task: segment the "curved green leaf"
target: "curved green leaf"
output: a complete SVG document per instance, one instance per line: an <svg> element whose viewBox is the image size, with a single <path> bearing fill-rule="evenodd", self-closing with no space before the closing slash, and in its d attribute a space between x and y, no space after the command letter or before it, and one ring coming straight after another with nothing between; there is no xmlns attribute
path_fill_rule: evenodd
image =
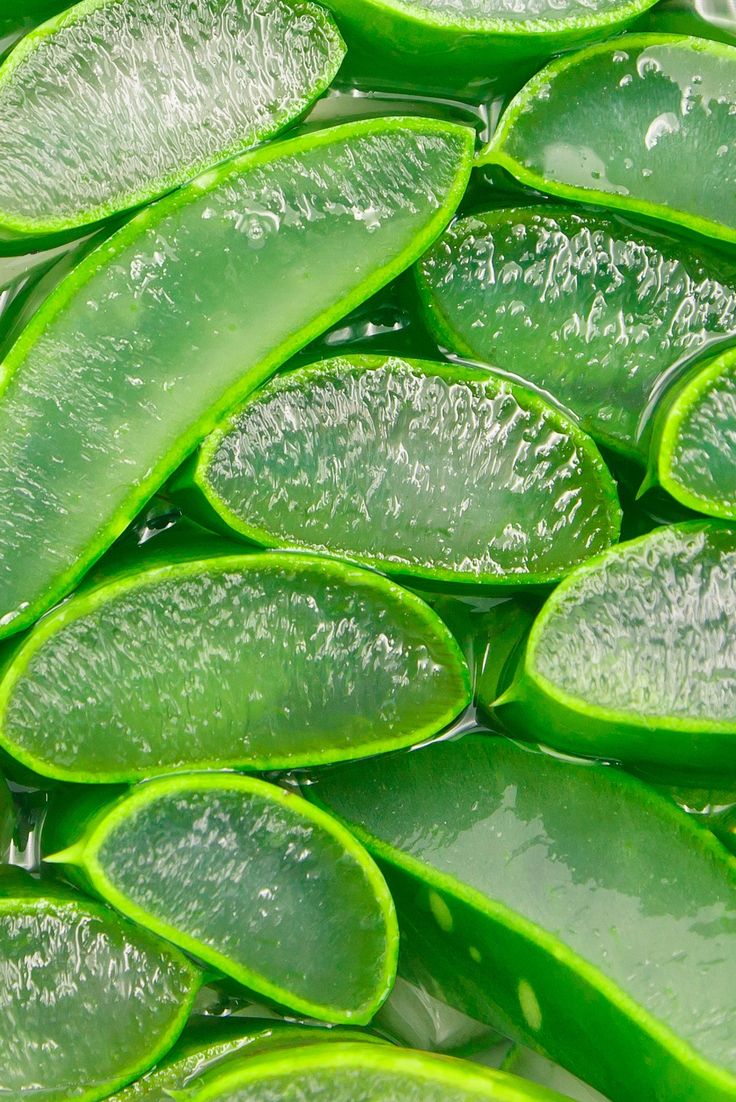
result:
<svg viewBox="0 0 736 1102"><path fill-rule="evenodd" d="M736 110L736 47L696 38L638 34L598 44L549 64L522 89L507 109L480 162L500 164L522 182L546 193L639 213L712 237L736 243L736 137L733 118ZM707 179L708 187L693 187L694 179Z"/></svg>
<svg viewBox="0 0 736 1102"><path fill-rule="evenodd" d="M736 862L715 838L670 801L621 771L532 751L497 736L471 734L457 741L443 741L405 755L341 766L326 772L305 791L348 823L381 864L397 905L402 934L402 959L423 978L432 993L525 1044L542 1050L616 1102L642 1097L657 1102L731 1102L736 1096L736 928Z"/></svg>
<svg viewBox="0 0 736 1102"><path fill-rule="evenodd" d="M67 845L66 849L45 859L66 865L73 876L141 925L165 937L254 992L303 1015L337 1023L366 1024L389 994L395 973L398 935L393 904L382 876L366 852L342 826L292 793L257 779L225 773L195 773L143 783L121 796L91 793L75 807L66 797L53 808L46 826L45 846Z"/></svg>
<svg viewBox="0 0 736 1102"><path fill-rule="evenodd" d="M141 213L84 259L49 297L14 346L0 371L0 492L9 520L0 537L0 636L21 630L62 597L130 522L137 511L218 421L293 353L414 261L444 226L468 182L473 136L467 129L430 120L392 118L360 121L269 146L223 165Z"/></svg>

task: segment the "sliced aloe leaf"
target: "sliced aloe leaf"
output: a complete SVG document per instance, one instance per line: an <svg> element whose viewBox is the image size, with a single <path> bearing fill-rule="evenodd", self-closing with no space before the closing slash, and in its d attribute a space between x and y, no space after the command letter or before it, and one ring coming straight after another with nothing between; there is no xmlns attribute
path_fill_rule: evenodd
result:
<svg viewBox="0 0 736 1102"><path fill-rule="evenodd" d="M736 47L689 37L638 34L601 43L550 63L533 78L511 102L480 162L500 164L520 181L543 192L638 213L729 242L736 242L736 142L732 117L736 108ZM708 177L708 187L693 188L692 179Z"/></svg>
<svg viewBox="0 0 736 1102"><path fill-rule="evenodd" d="M235 547L214 540L175 555L168 545L145 565L122 565L45 617L14 649L0 683L0 747L35 773L63 780L98 783L124 782L183 768L233 767L262 770L331 762L407 746L436 734L462 711L470 699L469 673L451 632L422 600L377 574L325 558L290 554L239 554Z"/></svg>
<svg viewBox="0 0 736 1102"><path fill-rule="evenodd" d="M729 43L736 46L736 15L729 0L664 0L648 10L636 23L636 30L654 33L671 33L682 34Z"/></svg>
<svg viewBox="0 0 736 1102"><path fill-rule="evenodd" d="M344 56L344 45L332 20L322 8L303 0L195 0L183 6L178 0L87 0L68 9L26 36L0 68L0 236L39 235L64 231L95 222L155 198L209 167L275 134L304 111L329 86Z"/></svg>
<svg viewBox="0 0 736 1102"><path fill-rule="evenodd" d="M387 1046L336 1044L301 1049L287 1054L279 1053L254 1059L241 1067L212 1080L204 1089L195 1093L194 1102L302 1102L409 1102L472 1102L481 1098L493 1102L563 1102L560 1096L510 1075L485 1069L461 1060Z"/></svg>
<svg viewBox="0 0 736 1102"><path fill-rule="evenodd" d="M560 0L524 0L517 4L501 0L414 0L328 0L348 44L348 69L374 82L389 79L392 88L411 82L414 91L453 91L478 99L488 87L502 81L505 85L514 69L517 77L513 90L519 87L518 67L525 64L524 72L531 74L530 65L538 64L557 52L624 29L652 4L652 0Z"/></svg>
<svg viewBox="0 0 736 1102"><path fill-rule="evenodd" d="M653 766L671 775L697 772L719 778L736 774L736 642L729 626L736 611L736 529L714 521L694 521L659 529L603 553L571 574L548 599L534 625L512 685L495 704L502 721L514 733L570 753L617 759L630 764Z"/></svg>
<svg viewBox="0 0 736 1102"><path fill-rule="evenodd" d="M433 993L521 1042L542 1050L616 1102L645 1098L658 1102L691 1102L695 1097L720 1102L736 1099L736 1002L736 934L732 919L736 898L736 864L718 841L672 803L639 781L610 767L577 763L529 750L500 737L471 734L460 740L441 742L414 752L327 770L308 792L346 821L381 863L396 903L402 932L402 950L412 967L423 967Z"/></svg>
<svg viewBox="0 0 736 1102"><path fill-rule="evenodd" d="M319 362L276 379L254 394L228 425L211 436L178 483L185 509L261 544L318 551L355 560L390 573L461 585L496 588L553 582L577 564L617 539L621 516L613 480L593 444L571 422L533 394L481 369L394 358L356 356Z"/></svg>
<svg viewBox="0 0 736 1102"><path fill-rule="evenodd" d="M4 862L13 837L15 825L15 811L12 797L4 778L0 775L0 863Z"/></svg>
<svg viewBox="0 0 736 1102"><path fill-rule="evenodd" d="M736 351L729 351L713 359L666 398L653 435L649 475L680 503L698 512L725 519L736 519Z"/></svg>
<svg viewBox="0 0 736 1102"><path fill-rule="evenodd" d="M736 269L733 262L661 235L646 236L612 215L549 205L537 205L480 212L456 221L422 259L416 270L421 301L428 324L440 343L452 351L514 373L551 394L578 417L583 428L603 445L642 461L647 455L640 438L649 404L665 380L710 342L736 333Z"/></svg>
<svg viewBox="0 0 736 1102"><path fill-rule="evenodd" d="M109 1102L168 1102L174 1090L199 1089L205 1076L220 1075L254 1056L273 1051L314 1044L358 1042L381 1043L380 1038L355 1030L340 1028L331 1029L234 1017L218 1019L196 1018L191 1019L177 1044L153 1070L112 1098Z"/></svg>
<svg viewBox="0 0 736 1102"><path fill-rule="evenodd" d="M470 169L473 135L465 128L421 118L364 120L269 146L223 165L139 214L86 258L48 298L6 358L0 384L0 489L8 520L0 540L0 635L19 631L64 595L221 417L292 354L413 262L440 232L463 193Z"/></svg>
<svg viewBox="0 0 736 1102"><path fill-rule="evenodd" d="M143 1073L170 1048L183 1028L201 980L201 974L177 949L119 917L114 911L60 886L36 880L17 869L0 872L0 973L3 996L0 1002L0 1083L7 1098L43 1097L51 1102L71 1100L94 1102Z"/></svg>
<svg viewBox="0 0 736 1102"><path fill-rule="evenodd" d="M503 1069L556 1091L575 1102L607 1102L603 1095L567 1071L531 1049L517 1044L509 1054L503 1065Z"/></svg>
<svg viewBox="0 0 736 1102"><path fill-rule="evenodd" d="M366 1024L388 995L395 975L398 934L392 901L382 876L368 855L344 828L295 794L253 778L224 773L202 773L161 779L142 784L122 795L91 792L75 809L67 798L56 805L47 824L46 847L69 846L49 859L70 866L72 875L137 922L162 935L251 990L297 1012L329 1022Z"/></svg>

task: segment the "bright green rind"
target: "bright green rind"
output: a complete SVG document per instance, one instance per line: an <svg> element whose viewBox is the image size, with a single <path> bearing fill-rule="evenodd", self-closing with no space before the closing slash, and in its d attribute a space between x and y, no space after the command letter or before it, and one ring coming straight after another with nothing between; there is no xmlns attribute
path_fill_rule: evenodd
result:
<svg viewBox="0 0 736 1102"><path fill-rule="evenodd" d="M342 825L295 794L254 778L225 773L194 773L142 783L118 799L106 797L103 789L99 814L93 814L91 799L76 822L74 808L61 810L54 840L79 831L70 847L44 860L67 866L75 877L129 918L165 938L256 993L302 1015L327 1022L360 1025L368 1023L389 994L396 971L398 933L394 905L384 879L367 852ZM371 971L360 978L361 985L372 992L365 1002L333 1005L322 1002L321 983L330 979L325 971L306 985L314 984L314 997L306 997L215 948L210 943L187 932L187 918L176 923L157 916L136 901L131 888L118 887L104 852L120 844L118 835L130 827L136 814L144 814L160 800L220 792L243 796L243 829L259 825L248 820L245 806L248 800L273 809L292 821L294 836L288 851L301 845L306 852L299 858L291 856L292 867L297 859L307 872L305 861L315 853L302 836L308 830L313 848L320 833L328 844L341 850L340 864L358 871L364 902L369 895L373 912L348 911L348 882L343 883L344 944L340 947L332 941L335 954L357 944L371 924L380 930L381 955L371 959ZM334 923L336 915L324 912L306 911L306 895L300 904L298 930L307 939L301 946L305 961L319 969L327 959L307 935L309 924ZM123 870L138 876L137 887L144 890L154 868L144 872L144 862L156 859L145 852L150 840L144 836ZM278 937L278 906L276 918L263 915L258 931L250 930L250 941L257 940L261 932L272 949ZM222 854L223 829L219 821L207 837L215 853ZM209 917L201 907L190 907L191 922L207 924ZM286 949L279 943L284 969L296 970L297 961L285 959ZM262 898L280 900L278 883ZM232 917L235 925L244 918L233 909ZM279 875L289 868L284 855ZM185 879L188 870L185 866L178 875ZM248 949L238 943L239 954ZM203 837L199 839L198 846L207 845ZM190 823L190 837L197 826ZM377 942L374 930L370 940Z"/></svg>
<svg viewBox="0 0 736 1102"><path fill-rule="evenodd" d="M491 1102L562 1102L561 1096L507 1074L484 1069L466 1062L416 1051L379 1046L337 1044L314 1047L287 1054L277 1054L256 1059L238 1072L232 1072L212 1082L194 1096L193 1102L270 1102L277 1098L282 1102L355 1102L359 1094L361 1102L468 1102L484 1098Z"/></svg>
<svg viewBox="0 0 736 1102"><path fill-rule="evenodd" d="M6 970L6 949L0 955L5 1013L11 1012L14 999L33 996L40 1006L41 1034L34 1035L29 1015L25 1015L25 1038L15 1030L3 1037L3 1052L0 1056L0 1078L14 1099L39 1095L60 1102L97 1102L143 1073L166 1054L181 1033L202 980L202 973L171 945L119 918L114 912L55 883L34 880L16 868L0 874L0 916L44 914L58 924L69 920L68 938L87 966L64 976L53 974L55 949L51 933L36 946L25 963L16 961ZM105 1007L97 1001L81 1006L78 1026L86 1044L100 1040L94 1064L87 1069L88 1079L57 1085L44 1079L44 1051L53 1060L70 1040L58 1031L58 1014L62 1014L67 1022L74 1012L71 997L92 978L87 1000L93 997L95 983L119 986L119 997ZM141 1036L139 1058L123 1058L126 1018L142 1034L141 1014L145 996L157 1004L156 1017L150 1015L144 1040ZM94 977L98 955L106 951L102 938L124 938L117 973ZM19 1043L33 1081L18 1093L10 1086L4 1060L13 1060ZM148 971L142 974L142 961L132 962L133 948L140 954L149 954ZM83 924L95 927L94 937L85 939ZM86 1074L78 1067L74 1074ZM36 1053L30 1063L28 1053Z"/></svg>
<svg viewBox="0 0 736 1102"><path fill-rule="evenodd" d="M730 351L718 357L680 389L667 407L663 422L655 434L653 445L653 455L659 484L680 503L698 512L722 519L736 519L736 352Z"/></svg>
<svg viewBox="0 0 736 1102"><path fill-rule="evenodd" d="M660 1102L732 1102L736 1097L736 1050L733 1043L733 932L728 923L736 898L736 862L715 838L672 803L629 775L605 767L571 762L525 749L497 736L471 734L456 742L442 742L407 755L346 766L325 773L307 794L342 818L380 862L396 903L402 930L402 968L409 964L432 994L556 1060L617 1102L640 1098ZM585 1029L580 1028L580 1007L584 1007Z"/></svg>
<svg viewBox="0 0 736 1102"><path fill-rule="evenodd" d="M191 1019L177 1044L151 1072L111 1098L109 1102L167 1102L172 1091L201 1089L209 1077L225 1075L233 1066L272 1051L326 1043L382 1043L380 1038L354 1030L294 1025L279 1021L250 1019L238 1017L210 1018Z"/></svg>
<svg viewBox="0 0 736 1102"><path fill-rule="evenodd" d="M736 269L733 262L692 245L670 241L633 229L615 215L550 204L483 210L455 221L414 268L425 320L439 344L454 353L507 370L555 397L599 443L641 465L646 456L644 421L658 390L705 346L736 334Z"/></svg>
<svg viewBox="0 0 736 1102"><path fill-rule="evenodd" d="M291 58L284 57L277 76L284 76L284 88L271 90L270 110L259 108L271 117L258 121L256 107L241 133L206 151L212 120L192 114L195 91L203 100L195 106L201 114L213 106L206 102L207 88L195 59L189 55L188 86L182 91L182 74L173 63L169 75L174 100L180 99L182 115L189 113L187 130L193 135L193 150L178 149L179 164L172 149L163 159L163 140L158 151L158 162L149 179L128 187L109 179L110 193L103 200L104 184L100 188L100 201L80 206L76 214L53 213L54 204L46 194L47 210L35 217L0 209L0 238L10 239L63 232L104 220L119 212L147 203L207 169L278 133L299 116L328 88L344 57L344 45L327 12L305 0L297 0L290 14L295 28L312 19L312 27L300 38L301 51L292 48ZM174 35L173 27L164 27L163 11L146 11L146 0L82 0L26 35L0 68L0 111L4 94L13 94L19 83L23 87L24 69L42 54L44 70L53 81L54 50L58 50L67 71L67 81L52 82L63 103L56 115L62 115L64 94L79 94L79 88L68 87L68 77L78 56L88 65L86 94L99 100L94 115L85 120L95 132L99 148L101 127L105 129L104 139L117 144L120 161L128 160L142 136L131 133L129 94L122 77L135 74L135 102L141 104L143 127L151 96L150 61L141 48L141 57L125 56L133 72L116 73L118 85L105 88L102 67L110 61L105 35L122 38L124 31L130 34L135 49L135 23L137 3L140 41L151 37L150 22L157 19L157 35ZM196 20L212 13L211 37L216 35L222 64L234 66L233 85L242 89L244 61L238 55L248 38L236 21L251 18L250 36L264 33L263 54L271 53L281 27L277 25L269 40L269 21L274 15L288 24L287 3L278 11L264 3L250 10L219 12L219 27L213 12L192 12L194 27L189 36L189 50L200 30ZM47 134L47 143L67 139L66 175L89 171L89 164L72 164L82 142L79 134ZM106 27L100 13L115 5L130 8L129 21ZM272 80L267 68L273 57L263 56L264 73L248 71L244 83L257 89L259 79ZM163 82L169 55L160 49L154 80ZM290 85L295 74L288 71L288 65L303 62L302 86ZM221 116L215 125L222 127L222 115L239 104L218 103ZM33 166L24 164L22 177L29 192L28 177ZM110 109L117 103L114 128L110 124ZM163 119L172 104L158 104ZM116 170L114 150L109 151L112 174ZM166 42L173 53L181 43ZM45 93L44 106L48 111L50 92ZM100 73L95 72L96 52L99 56ZM175 137L172 124L164 138ZM279 40L276 44L286 50L288 44ZM162 125L157 114L152 126ZM32 83L26 99L36 91ZM6 165L12 166L13 157L6 157ZM181 11L178 20L188 17Z"/></svg>
<svg viewBox="0 0 736 1102"><path fill-rule="evenodd" d="M232 545L223 544L216 557L193 545L191 558L177 561L168 547L160 563L132 562L84 590L49 615L9 650L0 682L0 749L35 774L78 783L123 783L166 771L230 767L258 771L329 763L406 747L436 734L462 711L471 698L469 671L450 631L421 599L379 575L330 559L300 554L232 554ZM237 665L244 649L221 656L229 635L233 646L248 617L258 612L258 602L242 607L234 601L257 593L282 603L291 579L293 590L323 598L319 626L306 619L305 630L325 638L302 638L303 680L282 686L293 710L275 731L259 703L261 668L248 671ZM334 610L342 593L342 610L363 615L361 661L379 661L367 646L380 653L387 632L400 667L387 700L375 698L376 676L354 659L351 682L347 669L353 658L340 641L340 618ZM186 642L202 655L198 692L189 701L196 654L179 670L175 614L189 617ZM125 643L131 615L116 618L116 601L131 609L146 589L157 595L149 609L138 600L139 627ZM211 739L210 753L189 749L185 735L199 706L197 728ZM311 703L299 713L299 692L308 697L315 684L325 700L325 725ZM226 600L218 598L219 629L213 622L218 577L231 588L240 577L243 585ZM212 585L212 602L198 614L194 586ZM238 715L246 704L256 744L248 749L248 715L238 727ZM107 751L96 760L90 754L96 738ZM272 659L278 660L284 643L274 639ZM294 605L289 638L293 641L298 609ZM91 665L73 669L82 652ZM301 748L293 729L304 727ZM120 670L130 662L127 683ZM271 665L272 679L280 667Z"/></svg>
<svg viewBox="0 0 736 1102"><path fill-rule="evenodd" d="M409 266L441 231L464 192L472 156L473 134L469 129L419 118L355 122L269 146L221 166L140 213L81 262L44 303L12 349L0 373L0 469L8 475L0 493L12 519L1 548L0 634L9 635L26 627L64 595L125 528L142 505L227 412L296 351ZM300 205L306 201L331 210L330 219L307 217ZM251 303L250 325L242 312L243 297ZM284 204L296 208L287 220L278 213ZM362 220L348 203L365 206ZM224 270L221 257L230 250L232 259ZM228 203L241 204L234 220ZM166 248L176 253L164 262Z"/></svg>
<svg viewBox="0 0 736 1102"><path fill-rule="evenodd" d="M554 620L558 608L584 590L588 577L595 583L604 570L630 558L655 577L651 560L660 545L670 543L681 555L696 554L698 540L705 555L714 546L713 562L722 562L721 554L736 554L736 531L716 521L693 521L656 530L640 538L623 543L586 562L559 585L546 602L533 627L513 682L494 705L504 725L520 737L543 743L568 753L619 760L627 764L655 767L663 777L699 774L718 778L736 774L736 720L646 712L638 706L626 710L603 705L569 692L540 672L537 652L544 652L547 623ZM687 663L692 651L684 629L692 630L690 621L679 627L680 635L672 637L672 610L664 609L659 624L663 674L676 667L677 658ZM625 592L609 594L612 609L616 614L628 598L641 602L643 622L650 618L649 597L629 585ZM626 633L613 642L608 631L590 620L589 627L595 639L605 638L613 659L629 656ZM717 640L712 669L704 674L728 686L730 666ZM718 623L728 621L729 609L704 593L702 607ZM703 670L686 667L681 685L703 681ZM703 565L697 564L689 576L696 587ZM606 654L595 656L595 668L605 670ZM727 563L716 572L727 581L731 576ZM680 562L669 570L677 578L684 571ZM626 677L626 692L637 670ZM690 607L681 596L679 611ZM668 590L666 599L675 600L676 594Z"/></svg>
<svg viewBox="0 0 736 1102"><path fill-rule="evenodd" d="M718 191L715 179L718 157L726 165L734 164L734 142L702 151L696 140L709 137L706 126L693 126L693 138L675 156L672 166L663 172L660 194L647 198L648 185L637 193L633 175L626 186L612 183L613 191L571 182L562 174L556 179L540 167L546 142L550 142L556 120L564 121L590 109L597 114L589 120L582 118L573 129L575 145L573 156L580 157L580 172L595 180L594 172L605 173L606 166L593 147L598 136L608 137L620 120L631 117L631 105L612 100L627 86L619 84L613 71L606 75L610 79L586 88L584 80L588 63L609 54L613 63L628 53L660 48L673 54L677 62L679 53L694 68L696 59L710 59L716 71L703 86L703 118L707 123L716 96L718 105L736 107L736 47L685 36L636 34L591 46L579 52L549 63L522 89L507 108L492 139L479 158L478 164L496 164L506 169L522 183L546 193L577 201L591 202L675 224L696 233L734 243L736 239L736 213L734 180L724 180ZM646 134L628 133L616 151L620 155L624 146L631 156L625 171L634 173L641 157L656 146L671 125L664 113L649 122ZM673 205L667 201L667 186L675 179L686 181L696 177L709 179L709 190L691 189L686 207ZM693 114L697 93L693 93L692 73L689 69L677 94L677 108L691 96L687 113ZM718 215L699 213L697 197L708 194ZM731 89L726 89L718 65L722 61L731 78ZM555 84L562 83L561 103L557 102ZM523 150L524 141L529 141L531 154L526 158ZM589 167L597 158L603 166L601 170ZM650 107L651 91L640 102ZM660 133L650 133L661 117ZM669 133L679 133L679 120L675 117L676 128ZM691 164L682 159L690 154ZM640 140L646 152L637 147Z"/></svg>
<svg viewBox="0 0 736 1102"><path fill-rule="evenodd" d="M533 393L480 369L423 361L364 356L323 361L275 379L251 397L227 425L206 440L197 459L174 482L170 489L189 514L262 545L313 551L346 558L398 576L494 590L553 583L575 565L618 538L621 517L615 485L595 446L573 423ZM448 487L437 497L435 516L417 514L416 468L436 487L444 476ZM570 474L558 483L542 467L556 463ZM530 452L543 451L546 464L520 456L522 440ZM309 399L315 404L321 397L326 407L308 424ZM473 533L472 520L488 511L486 532ZM462 436L464 456L452 453L455 436ZM438 417L448 436L443 442L432 421ZM488 404L505 402L514 408L499 407L488 419ZM505 545L509 527L516 533L512 551ZM524 496L507 487L524 482ZM462 482L467 473L463 460L471 465L472 479ZM381 411L379 394L386 392L386 409ZM334 426L320 433L322 418ZM289 459L279 471L285 445ZM569 554L556 551L569 542Z"/></svg>

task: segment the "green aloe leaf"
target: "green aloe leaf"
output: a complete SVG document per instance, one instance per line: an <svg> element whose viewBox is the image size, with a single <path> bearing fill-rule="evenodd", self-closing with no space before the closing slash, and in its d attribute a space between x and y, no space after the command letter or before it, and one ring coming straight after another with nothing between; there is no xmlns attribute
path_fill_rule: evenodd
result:
<svg viewBox="0 0 736 1102"><path fill-rule="evenodd" d="M541 1050L616 1102L647 1099L657 1102L731 1102L736 1096L736 929L736 862L716 839L670 801L636 779L610 767L576 762L533 751L496 736L473 733L460 740L439 742L408 754L337 767L322 774L309 795L346 821L382 865L397 906L402 934L402 958L424 973L431 992L525 1044Z"/></svg>
<svg viewBox="0 0 736 1102"><path fill-rule="evenodd" d="M736 519L736 351L728 351L716 357L667 395L657 419L651 447L649 482L657 482L682 504L698 512L724 519Z"/></svg>
<svg viewBox="0 0 736 1102"><path fill-rule="evenodd" d="M576 570L550 595L532 629L514 682L495 704L501 719L512 732L570 753L617 759L627 763L652 766L670 774L698 772L718 778L736 775L736 654L731 624L736 612L736 529L714 521L696 521L659 529L609 550Z"/></svg>
<svg viewBox="0 0 736 1102"><path fill-rule="evenodd" d="M272 136L299 116L329 86L344 56L344 43L326 11L306 0L194 0L184 5L177 0L84 0L26 36L0 68L0 238L62 232L100 220L153 199L214 164Z"/></svg>
<svg viewBox="0 0 736 1102"><path fill-rule="evenodd" d="M225 773L203 773L153 780L120 795L92 790L76 806L66 797L57 803L46 824L45 845L69 847L47 859L66 865L71 875L140 924L165 937L254 992L296 1012L330 1022L362 1024L368 1022L389 993L395 975L398 934L393 904L382 876L366 852L341 825L293 793L253 778Z"/></svg>
<svg viewBox="0 0 736 1102"><path fill-rule="evenodd" d="M42 1097L50 1102L96 1102L143 1073L170 1049L183 1027L201 981L201 974L177 949L118 916L114 911L60 886L36 880L16 869L0 873L0 976L3 984L0 1005L0 1084L8 1099Z"/></svg>
<svg viewBox="0 0 736 1102"><path fill-rule="evenodd" d="M563 1102L561 1096L508 1074L484 1069L464 1061L388 1046L335 1044L264 1056L214 1079L194 1095L193 1102L276 1102L374 1102Z"/></svg>
<svg viewBox="0 0 736 1102"><path fill-rule="evenodd" d="M35 773L63 780L98 783L124 782L183 768L276 769L343 760L407 746L436 734L462 711L470 699L469 673L456 642L443 623L422 600L377 574L325 558L291 554L241 554L237 548L212 539L174 553L168 546L152 558L122 564L48 615L14 647L0 682L0 747Z"/></svg>
<svg viewBox="0 0 736 1102"><path fill-rule="evenodd" d="M613 215L545 204L483 211L455 221L415 268L425 318L440 344L455 352L509 371L551 394L580 419L582 427L603 445L644 463L647 451L641 439L651 403L665 382L709 342L736 334L736 269L734 263L696 246L640 232Z"/></svg>
<svg viewBox="0 0 736 1102"><path fill-rule="evenodd" d="M736 242L736 144L732 119L736 106L736 47L689 37L638 34L600 43L550 63L535 76L512 101L480 162L501 165L520 181L543 192L638 213L729 242ZM692 187L696 178L708 179L708 187Z"/></svg>
<svg viewBox="0 0 736 1102"><path fill-rule="evenodd" d="M594 445L570 421L533 394L483 370L423 361L358 356L320 362L278 378L253 395L229 423L206 441L198 458L176 483L185 509L204 521L225 526L249 540L269 546L314 550L358 561L389 573L463 586L497 588L549 583L618 538L620 515L615 485Z"/></svg>
<svg viewBox="0 0 736 1102"><path fill-rule="evenodd" d="M13 837L16 817L13 799L4 778L0 775L0 863L4 862Z"/></svg>
<svg viewBox="0 0 736 1102"><path fill-rule="evenodd" d="M220 1019L196 1018L191 1019L177 1044L155 1068L142 1078L111 1098L111 1102L168 1102L173 1091L200 1089L206 1077L219 1076L257 1055L273 1051L325 1043L352 1042L381 1043L380 1038L352 1029L303 1026L277 1021L230 1017Z"/></svg>
<svg viewBox="0 0 736 1102"><path fill-rule="evenodd" d="M364 120L270 146L224 164L141 213L84 259L49 297L14 346L0 372L0 492L9 520L0 539L0 635L19 631L64 596L217 421L302 346L416 260L445 225L464 190L470 169L473 135L468 129L423 118Z"/></svg>
<svg viewBox="0 0 736 1102"><path fill-rule="evenodd" d="M515 77L514 89L519 87L518 66L530 75L534 67L556 53L624 29L653 4L653 0L562 0L523 0L518 4L505 0L391 0L328 0L327 6L332 10L348 44L348 67L365 80L387 82L392 88L406 84L415 91L455 92L474 99L482 98L488 87Z"/></svg>

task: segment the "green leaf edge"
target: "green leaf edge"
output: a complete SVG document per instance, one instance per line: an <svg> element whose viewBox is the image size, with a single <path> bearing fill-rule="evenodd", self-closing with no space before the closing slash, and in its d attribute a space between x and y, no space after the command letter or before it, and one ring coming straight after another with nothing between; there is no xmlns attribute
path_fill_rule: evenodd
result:
<svg viewBox="0 0 736 1102"><path fill-rule="evenodd" d="M531 942L603 995L613 1006L655 1040L679 1062L688 1065L707 1083L724 1090L724 1097L736 1096L736 1077L700 1056L696 1050L647 1011L601 971L545 929L504 904L494 900L450 875L439 871L372 834L361 826L338 815L321 799L317 785L304 790L307 798L343 822L379 863L393 866L423 884L465 904L492 923L497 923ZM685 821L693 836L693 842L700 845L712 864L723 864L724 874L736 885L736 859L706 826L695 822L672 801L632 775L616 770L621 784L637 791L639 799L678 824L682 830ZM591 764L588 769L604 768L610 773L610 767Z"/></svg>
<svg viewBox="0 0 736 1102"><path fill-rule="evenodd" d="M18 338L0 369L0 400L16 370L21 370L26 354L43 333L47 323L61 313L88 280L159 220L226 181L229 177L273 161L356 137L405 131L444 135L458 146L455 178L443 201L405 250L384 267L372 271L362 284L322 314L313 324L291 335L242 380L232 385L216 406L206 410L174 452L170 451L158 468L131 488L127 503L106 520L84 554L57 575L44 597L0 618L0 639L26 628L64 596L123 531L145 503L195 447L233 407L294 354L393 279L420 256L448 222L463 195L473 166L474 132L466 127L417 116L407 117L396 116L349 123L262 147L217 167L134 216L127 224L92 251L48 297Z"/></svg>
<svg viewBox="0 0 736 1102"><path fill-rule="evenodd" d="M444 709L431 724L416 728L398 737L365 744L360 748L308 753L305 757L288 756L243 760L208 760L174 768L158 767L159 774L211 769L246 769L254 772L338 763L408 747L435 735L456 718L469 703L472 695L470 672L459 645L448 627L420 597L379 574L332 558L295 552L264 552L259 553L230 553L136 570L124 569L120 575L68 600L41 620L15 648L0 680L0 749L34 773L57 780L88 784L128 783L150 777L151 765L136 771L93 773L57 767L52 760L43 761L8 738L5 728L5 718L15 685L23 676L30 660L56 631L94 611L119 595L154 585L163 580L176 580L203 572L244 571L262 566L321 572L348 586L356 581L377 591L395 604L411 611L444 647L447 663L460 683L459 696L444 701Z"/></svg>
<svg viewBox="0 0 736 1102"><path fill-rule="evenodd" d="M638 33L600 42L550 62L526 84L505 109L495 134L476 159L477 166L495 164L505 169L520 182L544 193L579 202L595 203L601 206L644 215L658 221L680 226L705 236L736 244L736 226L732 227L663 204L550 180L541 174L527 168L505 151L505 141L519 117L529 110L539 91L563 71L581 66L591 57L602 54L657 45L685 45L697 52L724 57L732 61L736 73L736 46L686 35ZM605 124L605 115L600 121Z"/></svg>
<svg viewBox="0 0 736 1102"><path fill-rule="evenodd" d="M323 73L305 95L305 108L297 113L280 110L269 124L258 130L252 143L234 141L212 157L201 159L190 167L160 176L157 182L146 188L131 189L118 202L108 201L79 213L79 218L72 220L67 218L33 219L11 215L0 210L0 239L11 240L28 236L33 237L59 233L97 223L114 215L150 202L188 182L213 166L229 159L264 141L275 137L286 127L297 120L330 86L346 54L346 47L334 21L326 9L308 0L287 0L294 8L295 16L308 11L330 32L330 42ZM77 25L90 14L102 8L114 5L119 0L81 0L72 7L64 10L24 36L0 66L0 94L4 84L11 83L27 58L64 27Z"/></svg>
<svg viewBox="0 0 736 1102"><path fill-rule="evenodd" d="M427 377L435 375L452 382L478 382L497 394L505 387L526 408L549 414L549 420L559 431L570 435L577 452L588 458L594 478L590 482L599 489L607 523L604 538L610 547L619 538L622 516L615 482L592 438L572 419L531 390L500 373L462 364L451 364L398 356L354 355L320 360L276 377L265 387L251 394L229 419L205 440L200 450L171 487L176 499L178 487L188 505L190 489L227 529L260 546L306 552L352 562L407 581L420 580L445 583L472 591L500 592L554 584L585 559L580 559L561 569L537 574L464 574L458 570L330 549L279 537L268 530L244 522L229 507L208 481L208 468L215 452L224 438L237 430L234 421L248 407L259 403L266 393L286 389L296 380L300 385L305 379L307 389L313 377L329 372L337 376L358 370L368 372L396 363L408 365L412 370Z"/></svg>
<svg viewBox="0 0 736 1102"><path fill-rule="evenodd" d="M283 1006L312 1018L337 1024L367 1025L389 994L395 978L399 943L399 929L393 900L380 869L353 833L329 813L313 806L301 796L259 779L234 773L193 772L147 781L124 794L92 821L80 839L65 850L44 858L45 862L78 868L93 890L125 916L244 985ZM333 1007L296 996L250 968L235 964L224 954L207 946L147 912L109 880L98 857L101 846L114 835L116 825L141 807L168 793L189 790L203 791L211 789L239 790L271 801L308 820L336 840L359 867L373 892L384 925L386 951L382 969L376 980L374 998L358 1007Z"/></svg>

